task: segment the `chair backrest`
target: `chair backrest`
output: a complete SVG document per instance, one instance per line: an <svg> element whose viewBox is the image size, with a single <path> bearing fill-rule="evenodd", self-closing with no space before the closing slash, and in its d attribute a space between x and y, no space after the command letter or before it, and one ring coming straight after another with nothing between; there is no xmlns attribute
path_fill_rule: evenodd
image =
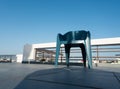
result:
<svg viewBox="0 0 120 89"><path fill-rule="evenodd" d="M65 35L58 34L59 36L60 41L68 41L68 43L69 43L74 40L85 40L87 37L87 33L88 35L89 31L79 30L81 31L70 31L64 34Z"/></svg>
<svg viewBox="0 0 120 89"><path fill-rule="evenodd" d="M80 30L82 31L74 31L75 39L76 40L85 40L87 37L88 31Z"/></svg>
<svg viewBox="0 0 120 89"><path fill-rule="evenodd" d="M70 31L64 34L65 35L59 34L58 33L60 41L65 41L72 40L73 39L72 32L73 31Z"/></svg>

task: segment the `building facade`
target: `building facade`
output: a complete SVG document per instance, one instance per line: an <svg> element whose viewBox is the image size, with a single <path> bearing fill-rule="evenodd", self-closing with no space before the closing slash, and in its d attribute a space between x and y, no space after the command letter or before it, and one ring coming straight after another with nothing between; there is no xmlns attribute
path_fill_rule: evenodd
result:
<svg viewBox="0 0 120 89"><path fill-rule="evenodd" d="M120 53L120 37L116 37L114 38L109 38L97 39L93 39L91 40L92 54L92 59L96 59L101 61L102 59L102 61L107 60L114 60L118 61L115 59L120 59L120 56L117 56L115 55ZM23 57L22 62L34 62L49 61L54 61L55 57L56 49L56 42L51 42L53 43L49 43L33 44L28 44L24 45L23 53ZM79 62L83 59L80 58L82 58L80 54L82 52L78 49L80 48L73 48L72 50L71 48L71 52L70 61L75 62L74 58L75 59L77 59L75 60ZM59 58L59 62L63 62L65 61L64 48L64 44L63 46L62 44Z"/></svg>

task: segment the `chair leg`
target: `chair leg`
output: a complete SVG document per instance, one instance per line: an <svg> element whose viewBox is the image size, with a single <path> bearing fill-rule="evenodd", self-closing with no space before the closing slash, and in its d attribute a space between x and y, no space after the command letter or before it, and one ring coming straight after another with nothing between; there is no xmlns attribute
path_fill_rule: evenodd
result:
<svg viewBox="0 0 120 89"><path fill-rule="evenodd" d="M90 50L89 48L87 53L88 57L88 67L91 68L92 68L92 55Z"/></svg>
<svg viewBox="0 0 120 89"><path fill-rule="evenodd" d="M56 46L56 55L55 62L55 66L59 65L58 64L58 60L59 56L60 46L59 41Z"/></svg>
<svg viewBox="0 0 120 89"><path fill-rule="evenodd" d="M67 67L69 67L69 62L70 50L70 46L69 45L65 45L65 48L66 60Z"/></svg>
<svg viewBox="0 0 120 89"><path fill-rule="evenodd" d="M90 41L91 40L87 39L86 44L86 49L88 61L88 68L92 68L92 55L91 48Z"/></svg>
<svg viewBox="0 0 120 89"><path fill-rule="evenodd" d="M86 52L84 44L81 44L80 47L82 52L83 62L84 67L86 67Z"/></svg>

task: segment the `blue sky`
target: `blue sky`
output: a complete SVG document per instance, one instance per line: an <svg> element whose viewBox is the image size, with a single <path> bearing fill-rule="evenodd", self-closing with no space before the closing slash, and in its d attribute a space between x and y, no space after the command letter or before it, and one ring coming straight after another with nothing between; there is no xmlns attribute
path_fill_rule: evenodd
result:
<svg viewBox="0 0 120 89"><path fill-rule="evenodd" d="M58 33L64 33L68 31L81 30L89 30L91 33L92 39L103 38L120 37L120 0L0 0L0 54L13 54L22 53L23 49L23 47L26 43L30 44L39 43L56 42L56 37Z"/></svg>

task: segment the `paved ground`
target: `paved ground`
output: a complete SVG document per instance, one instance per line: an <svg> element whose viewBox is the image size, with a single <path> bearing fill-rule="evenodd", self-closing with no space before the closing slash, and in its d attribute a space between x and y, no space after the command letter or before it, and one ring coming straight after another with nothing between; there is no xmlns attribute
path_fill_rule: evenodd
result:
<svg viewBox="0 0 120 89"><path fill-rule="evenodd" d="M57 68L56 68L52 65L33 64L24 64L6 63L0 63L0 89L120 89L120 64L99 64L98 67L94 67L93 65L93 69L90 69L84 68L81 66L70 66L70 68L66 68L65 66L60 66Z"/></svg>

